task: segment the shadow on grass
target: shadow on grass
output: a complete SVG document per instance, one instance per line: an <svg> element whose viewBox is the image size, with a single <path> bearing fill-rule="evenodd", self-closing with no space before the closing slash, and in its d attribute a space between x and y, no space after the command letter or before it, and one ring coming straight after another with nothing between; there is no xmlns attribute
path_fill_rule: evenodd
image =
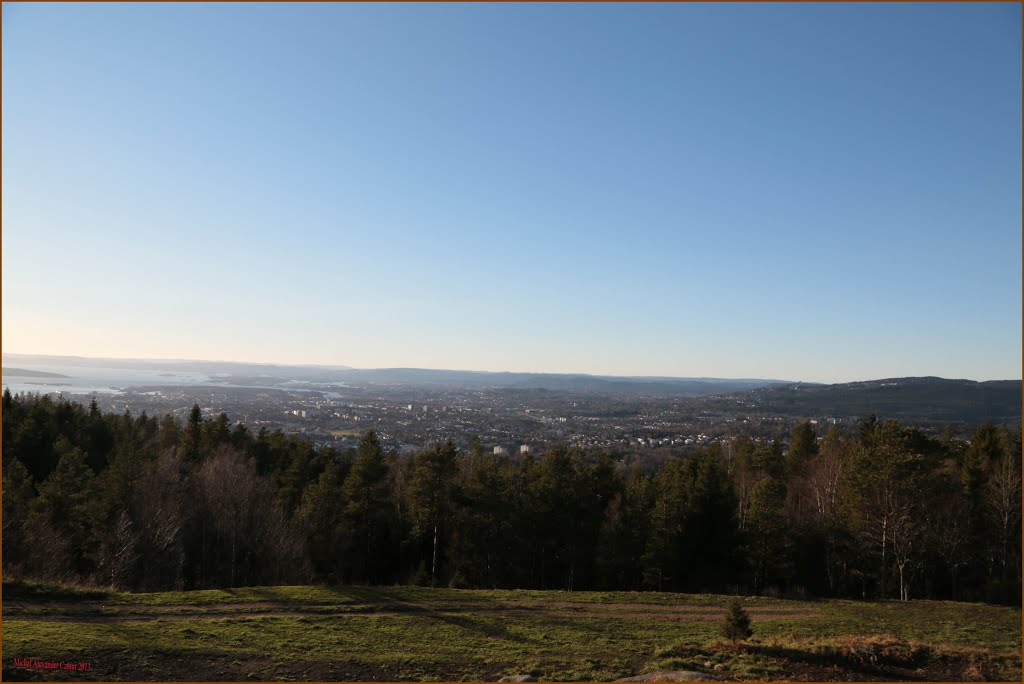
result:
<svg viewBox="0 0 1024 684"><path fill-rule="evenodd" d="M26 668L21 668L5 664L2 669L2 677L3 681L45 681L46 679L42 672L37 671Z"/></svg>
<svg viewBox="0 0 1024 684"><path fill-rule="evenodd" d="M4 581L2 585L2 596L4 600L25 600L45 602L74 602L90 600L101 600L109 597L112 593L104 590L88 589L77 587L68 587L59 585L17 581Z"/></svg>
<svg viewBox="0 0 1024 684"><path fill-rule="evenodd" d="M530 639L508 631L509 616L501 614L500 601L489 607L472 597L462 598L445 593L443 605L431 605L420 600L430 596L431 589L415 587L384 587L334 586L322 588L337 596L378 608L382 611L422 618L454 626L483 638L522 643ZM600 631L585 620L537 613L546 626L554 630L568 628L590 632Z"/></svg>
<svg viewBox="0 0 1024 684"><path fill-rule="evenodd" d="M927 649L907 649L897 653L890 649L873 648L869 645L859 647L827 646L816 648L805 648L785 645L748 643L742 647L745 652L756 655L780 659L790 662L819 667L839 667L842 671L903 681L931 681L934 673L926 671L931 659Z"/></svg>
<svg viewBox="0 0 1024 684"><path fill-rule="evenodd" d="M428 607L394 595L398 592L376 592L375 598L390 610L452 625L486 638L512 639L504 625L499 620L459 615L459 614Z"/></svg>

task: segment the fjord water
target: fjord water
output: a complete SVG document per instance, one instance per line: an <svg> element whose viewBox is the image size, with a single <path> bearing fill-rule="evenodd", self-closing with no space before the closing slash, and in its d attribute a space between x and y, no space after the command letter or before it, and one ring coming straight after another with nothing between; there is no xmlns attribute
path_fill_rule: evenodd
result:
<svg viewBox="0 0 1024 684"><path fill-rule="evenodd" d="M12 392L48 393L59 392L75 394L103 393L116 394L127 388L154 386L182 386L209 383L214 377L203 373L184 371L165 371L153 369L135 369L57 365L14 362L10 368L5 367L2 381L4 389L8 389ZM9 368L57 374L65 377L44 377L8 375Z"/></svg>

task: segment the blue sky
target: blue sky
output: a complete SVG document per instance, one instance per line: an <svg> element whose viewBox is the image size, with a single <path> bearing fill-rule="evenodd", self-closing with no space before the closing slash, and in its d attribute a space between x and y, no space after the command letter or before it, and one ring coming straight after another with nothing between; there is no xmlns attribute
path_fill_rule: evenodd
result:
<svg viewBox="0 0 1024 684"><path fill-rule="evenodd" d="M919 375L988 379L1021 377L1021 11L1020 4L693 5L214 5L3 5L3 350L8 352L642 375L762 377L828 381Z"/></svg>

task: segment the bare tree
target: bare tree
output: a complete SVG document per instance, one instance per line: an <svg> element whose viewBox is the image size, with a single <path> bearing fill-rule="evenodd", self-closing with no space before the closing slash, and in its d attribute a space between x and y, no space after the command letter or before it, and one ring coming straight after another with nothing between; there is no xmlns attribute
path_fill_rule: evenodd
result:
<svg viewBox="0 0 1024 684"><path fill-rule="evenodd" d="M898 571L899 588L901 601L910 601L910 580L912 567L915 562L922 531L922 527L919 523L913 506L905 505L894 508L891 517L891 539L894 562Z"/></svg>
<svg viewBox="0 0 1024 684"><path fill-rule="evenodd" d="M137 550L138 540L134 526L127 510L122 510L118 516L113 528L101 547L98 570L100 581L116 589L130 588L137 578L136 565L140 557Z"/></svg>
<svg viewBox="0 0 1024 684"><path fill-rule="evenodd" d="M873 549L879 560L879 595L884 599L887 594L887 579L896 555L904 562L902 569L905 573L918 531L912 507L915 496L920 496L919 488L923 458L907 449L901 427L893 421L869 428L871 440L856 450L849 477L850 491L856 511L856 528L867 548ZM906 588L902 579L900 589L902 599Z"/></svg>
<svg viewBox="0 0 1024 684"><path fill-rule="evenodd" d="M930 533L931 545L950 573L952 600L958 600L959 575L960 569L968 564L969 558L970 530L967 518L967 509L962 497L957 494L942 496L937 505L929 508L928 526Z"/></svg>
<svg viewBox="0 0 1024 684"><path fill-rule="evenodd" d="M747 437L740 437L728 442L723 450L725 457L726 470L733 480L737 503L737 523L740 531L745 530L747 525L747 516L750 504L750 492L758 478L752 463L752 455L754 446Z"/></svg>
<svg viewBox="0 0 1024 684"><path fill-rule="evenodd" d="M1021 509L1021 472L1019 455L1006 453L994 465L986 487L986 497L989 508L997 526L1000 557L1001 580L1004 587L1009 587L1012 563L1019 572L1019 561L1013 564L1013 557L1019 558L1019 553L1012 553L1011 544L1020 537Z"/></svg>
<svg viewBox="0 0 1024 684"><path fill-rule="evenodd" d="M62 533L57 527L41 516L31 516L27 524L26 535L29 540L24 568L27 577L59 583L70 583L78 579L74 563L74 553L72 541L68 535Z"/></svg>
<svg viewBox="0 0 1024 684"><path fill-rule="evenodd" d="M836 592L836 561L838 554L838 543L840 532L843 528L843 510L842 489L843 477L848 466L850 447L839 437L837 432L832 431L826 437L819 453L808 465L806 480L813 500L815 522L826 538L824 562L829 592Z"/></svg>
<svg viewBox="0 0 1024 684"><path fill-rule="evenodd" d="M203 547L209 555L206 570L215 584L230 586L252 583L274 583L286 578L305 575L306 569L298 536L290 531L281 510L274 500L272 483L257 474L253 463L241 452L227 446L221 446L202 464L195 477L195 487L198 498L196 514L202 516Z"/></svg>
<svg viewBox="0 0 1024 684"><path fill-rule="evenodd" d="M132 503L138 535L139 575L141 588L148 590L161 590L181 588L183 564L183 507L185 499L184 481L182 476L183 456L178 449L168 449L154 462L137 485Z"/></svg>

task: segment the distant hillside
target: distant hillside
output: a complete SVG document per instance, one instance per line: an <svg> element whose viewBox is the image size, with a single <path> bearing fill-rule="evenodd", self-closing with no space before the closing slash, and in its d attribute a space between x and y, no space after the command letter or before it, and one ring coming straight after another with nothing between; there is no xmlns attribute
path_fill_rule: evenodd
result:
<svg viewBox="0 0 1024 684"><path fill-rule="evenodd" d="M602 394L701 397L750 389L787 381L760 379L737 379L599 376L583 374L524 373L402 368L359 369L342 366L293 365L177 360L104 359L83 357L6 354L2 355L5 363L66 368L80 367L98 369L143 370L174 373L191 372L215 376L216 382L236 386L281 386L293 383L367 385L473 389L477 388L536 389L565 392L580 392Z"/></svg>
<svg viewBox="0 0 1024 684"><path fill-rule="evenodd" d="M57 373L48 372L17 368L7 367L2 367L2 375L4 378L11 377L25 377L48 378L66 378L70 376Z"/></svg>
<svg viewBox="0 0 1024 684"><path fill-rule="evenodd" d="M911 421L926 421L936 423L979 423L990 419L997 423L1020 424L1022 411L1022 380L1008 380L981 382L933 377L909 377L829 385L776 385L752 390L741 395L763 412L794 416L867 416L873 413L880 417Z"/></svg>
<svg viewBox="0 0 1024 684"><path fill-rule="evenodd" d="M3 353L3 363L48 366L94 368L175 372L190 372L217 375L246 375L256 377L269 377L295 380L326 377L331 380L336 373L350 367L333 365L293 365L193 360L119 359L64 356L16 354ZM4 368L5 376L8 369Z"/></svg>
<svg viewBox="0 0 1024 684"><path fill-rule="evenodd" d="M472 388L542 389L554 391L605 394L623 394L698 397L740 391L787 381L751 379L682 378L597 376L584 374L565 374L459 371L406 368L385 369L353 369L339 372L339 376L351 384L362 384L424 386L440 386Z"/></svg>

